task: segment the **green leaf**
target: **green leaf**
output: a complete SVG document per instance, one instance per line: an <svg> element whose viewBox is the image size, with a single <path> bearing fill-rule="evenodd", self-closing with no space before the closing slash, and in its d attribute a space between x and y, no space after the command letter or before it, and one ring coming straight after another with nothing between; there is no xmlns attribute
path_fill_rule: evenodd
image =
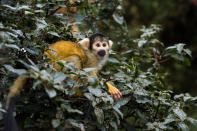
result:
<svg viewBox="0 0 197 131"><path fill-rule="evenodd" d="M35 19L37 20L36 24L37 28L36 31L38 31L43 30L46 26L47 28L47 24L45 20L43 19Z"/></svg>
<svg viewBox="0 0 197 131"><path fill-rule="evenodd" d="M88 88L89 92L98 97L101 97L103 95L101 89L97 88L93 88L92 86L88 86Z"/></svg>
<svg viewBox="0 0 197 131"><path fill-rule="evenodd" d="M46 5L45 4L41 4L40 3L36 4L36 7L41 8L42 8Z"/></svg>
<svg viewBox="0 0 197 131"><path fill-rule="evenodd" d="M2 110L2 103L0 101L0 120L4 119L3 118L3 113L7 113L6 112L3 108Z"/></svg>
<svg viewBox="0 0 197 131"><path fill-rule="evenodd" d="M189 131L189 129L187 125L183 123L178 123L178 127L183 131Z"/></svg>
<svg viewBox="0 0 197 131"><path fill-rule="evenodd" d="M197 127L197 120L190 117L188 117L187 120L192 124Z"/></svg>
<svg viewBox="0 0 197 131"><path fill-rule="evenodd" d="M188 49L184 49L184 52L191 57L192 57L192 52Z"/></svg>
<svg viewBox="0 0 197 131"><path fill-rule="evenodd" d="M1 6L6 7L13 11L18 11L18 8L8 5L3 5Z"/></svg>
<svg viewBox="0 0 197 131"><path fill-rule="evenodd" d="M66 76L64 73L60 72L56 72L53 76L54 82L55 84L60 83L64 80L65 80Z"/></svg>
<svg viewBox="0 0 197 131"><path fill-rule="evenodd" d="M123 113L119 110L118 106L113 106L113 108L121 117L123 120Z"/></svg>
<svg viewBox="0 0 197 131"><path fill-rule="evenodd" d="M76 120L72 119L67 119L66 122L67 123L71 125L76 128L80 129L81 131L85 131L85 129L84 124L80 123L79 124Z"/></svg>
<svg viewBox="0 0 197 131"><path fill-rule="evenodd" d="M95 99L93 95L90 93L84 93L84 96L90 100L93 101Z"/></svg>
<svg viewBox="0 0 197 131"><path fill-rule="evenodd" d="M150 102L150 100L149 100L145 97L144 96L134 95L134 96L136 99L137 103L141 103L144 104Z"/></svg>
<svg viewBox="0 0 197 131"><path fill-rule="evenodd" d="M147 119L149 118L145 118L147 117L138 109L137 108L136 113L139 117L143 123L147 123Z"/></svg>
<svg viewBox="0 0 197 131"><path fill-rule="evenodd" d="M48 94L50 98L54 98L57 94L55 90L50 88L47 88L46 86L45 90L47 94Z"/></svg>
<svg viewBox="0 0 197 131"><path fill-rule="evenodd" d="M108 58L108 61L112 63L120 63L120 61L114 58Z"/></svg>
<svg viewBox="0 0 197 131"><path fill-rule="evenodd" d="M187 116L184 111L178 108L174 108L176 109L173 109L173 111L178 117L180 119L183 121L185 120Z"/></svg>
<svg viewBox="0 0 197 131"><path fill-rule="evenodd" d="M124 97L122 98L118 101L117 102L114 106L114 107L119 108L122 106L126 105L131 99L131 97Z"/></svg>
<svg viewBox="0 0 197 131"><path fill-rule="evenodd" d="M32 88L35 90L37 86L41 84L43 82L40 80L36 80L38 81L34 82Z"/></svg>
<svg viewBox="0 0 197 131"><path fill-rule="evenodd" d="M45 70L43 70L39 73L42 75L40 75L43 80L51 81L52 80L52 76Z"/></svg>
<svg viewBox="0 0 197 131"><path fill-rule="evenodd" d="M51 122L51 123L53 127L53 128L57 128L60 124L60 120L58 119L53 119Z"/></svg>
<svg viewBox="0 0 197 131"><path fill-rule="evenodd" d="M61 104L61 108L64 109L70 113L77 113L81 115L85 114L81 111L77 109L73 109L70 105L65 104Z"/></svg>
<svg viewBox="0 0 197 131"><path fill-rule="evenodd" d="M141 88L137 88L134 92L135 95L144 96L148 96L148 95L147 91Z"/></svg>
<svg viewBox="0 0 197 131"><path fill-rule="evenodd" d="M172 122L177 121L175 119L171 118L167 118L166 120L165 118L164 124L170 124Z"/></svg>
<svg viewBox="0 0 197 131"><path fill-rule="evenodd" d="M5 68L10 71L18 74L19 75L21 75L27 72L25 69L15 69L10 65L4 65Z"/></svg>
<svg viewBox="0 0 197 131"><path fill-rule="evenodd" d="M113 103L114 105L114 101L112 97L106 94L105 96L107 97L102 97L103 102L107 103L110 102L108 103L112 105Z"/></svg>
<svg viewBox="0 0 197 131"><path fill-rule="evenodd" d="M98 123L102 125L104 122L104 114L102 109L95 107L94 112L97 118Z"/></svg>
<svg viewBox="0 0 197 131"><path fill-rule="evenodd" d="M170 46L166 48L166 50L175 49L177 48L176 44L175 46Z"/></svg>
<svg viewBox="0 0 197 131"><path fill-rule="evenodd" d="M142 40L138 41L138 47L141 47L147 43L147 40Z"/></svg>
<svg viewBox="0 0 197 131"><path fill-rule="evenodd" d="M31 15L35 13L29 11L25 11L25 15Z"/></svg>
<svg viewBox="0 0 197 131"><path fill-rule="evenodd" d="M31 9L30 6L26 5L22 5L21 7L20 5L18 9L20 10L24 9L25 10L30 10Z"/></svg>
<svg viewBox="0 0 197 131"><path fill-rule="evenodd" d="M120 14L115 13L112 15L114 20L121 25L122 23L123 25L124 20L123 16L118 15Z"/></svg>
<svg viewBox="0 0 197 131"><path fill-rule="evenodd" d="M61 37L58 35L59 34L53 31L50 31L46 33L53 35L54 36Z"/></svg>
<svg viewBox="0 0 197 131"><path fill-rule="evenodd" d="M110 125L116 130L118 130L118 124L117 126L116 122L112 121L110 121Z"/></svg>
<svg viewBox="0 0 197 131"><path fill-rule="evenodd" d="M96 68L84 68L82 69L86 72L90 72L96 70Z"/></svg>
<svg viewBox="0 0 197 131"><path fill-rule="evenodd" d="M5 47L12 48L19 50L21 49L16 45L14 44L4 44Z"/></svg>
<svg viewBox="0 0 197 131"><path fill-rule="evenodd" d="M179 53L181 53L183 49L183 47L186 45L182 43L176 45L177 47L178 54Z"/></svg>

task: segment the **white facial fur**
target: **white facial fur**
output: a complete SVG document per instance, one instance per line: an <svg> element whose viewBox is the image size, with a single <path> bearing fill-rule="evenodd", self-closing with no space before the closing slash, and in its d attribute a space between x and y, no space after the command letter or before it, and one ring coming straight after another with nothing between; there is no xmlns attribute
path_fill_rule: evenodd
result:
<svg viewBox="0 0 197 131"><path fill-rule="evenodd" d="M108 42L106 40L102 41L97 40L97 41L92 44L92 50L91 52L97 57L98 61L98 68L99 70L102 69L102 68L105 64L107 61L109 54L109 49L112 47L113 43L110 39ZM89 41L90 42L89 38L84 38L84 39L78 42L81 46L82 44L83 49L88 50L90 49L90 45ZM105 52L104 54L102 53Z"/></svg>
<svg viewBox="0 0 197 131"><path fill-rule="evenodd" d="M109 42L105 41L95 41L97 42L93 43L92 48L93 52L97 57L99 61L99 64L98 67L100 71L105 64L106 63L109 56L109 51L111 47L113 44L113 43L110 39ZM99 51L104 51L105 53L105 55L104 56L100 56L99 53Z"/></svg>
<svg viewBox="0 0 197 131"><path fill-rule="evenodd" d="M109 48L109 47L108 43L104 41L105 42L98 41L94 43L93 42L92 48L96 55L97 54L99 56L97 53L102 50L103 50L107 53L105 54L108 54Z"/></svg>

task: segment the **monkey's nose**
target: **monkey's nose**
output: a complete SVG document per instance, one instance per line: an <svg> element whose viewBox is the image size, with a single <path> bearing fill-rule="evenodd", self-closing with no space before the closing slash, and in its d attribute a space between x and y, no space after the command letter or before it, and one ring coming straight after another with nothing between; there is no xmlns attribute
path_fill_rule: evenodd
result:
<svg viewBox="0 0 197 131"><path fill-rule="evenodd" d="M98 50L98 55L103 57L104 56L106 55L106 51L104 50L100 50L99 52Z"/></svg>

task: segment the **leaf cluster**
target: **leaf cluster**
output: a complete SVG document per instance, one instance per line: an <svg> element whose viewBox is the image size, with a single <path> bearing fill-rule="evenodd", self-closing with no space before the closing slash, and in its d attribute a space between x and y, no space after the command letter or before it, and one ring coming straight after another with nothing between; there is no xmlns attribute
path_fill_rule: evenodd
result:
<svg viewBox="0 0 197 131"><path fill-rule="evenodd" d="M188 130L190 123L196 125L197 121L189 116L185 111L195 105L197 97L192 97L188 93L182 94L177 94L168 89L168 84L164 81L168 75L162 64L169 60L189 64L189 60L188 56L191 57L191 51L183 46L185 45L180 43L167 47L156 38L161 29L159 25L150 25L150 27L141 27L138 38L134 40L129 37L126 23L121 15L122 5L122 0L104 1L92 0L88 1L78 0L74 5L71 1L57 0L51 0L47 1L39 0L32 1L21 1L14 5L12 1L5 3L1 2L0 25L0 75L0 91L0 113L1 127L4 111L3 105L5 102L8 91L14 80L18 76L33 76L35 79L28 81L20 96L16 106L16 118L20 127L25 130L43 129L74 130L124 130L131 126L139 130L176 130L177 128L181 130ZM56 71L50 63L48 58L42 53L48 48L48 44L54 43L59 40L70 40L74 42L95 31L107 32L117 45L110 52L110 57L107 65L100 73L98 78L90 77L87 73L94 69L89 68L78 70L70 63L63 61L55 61L64 69L60 72ZM122 92L123 96L120 101L114 101L107 92L105 81L109 81L114 85ZM57 8L77 6L78 10L74 20L70 22L71 16L56 13ZM71 32L71 27L76 24L81 28L74 37ZM113 32L109 34L109 30ZM42 59L38 58L42 55Z"/></svg>

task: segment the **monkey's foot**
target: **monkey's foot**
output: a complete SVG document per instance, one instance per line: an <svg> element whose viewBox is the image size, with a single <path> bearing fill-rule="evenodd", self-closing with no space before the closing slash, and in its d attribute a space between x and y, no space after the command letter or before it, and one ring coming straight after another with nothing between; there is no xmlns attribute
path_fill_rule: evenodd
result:
<svg viewBox="0 0 197 131"><path fill-rule="evenodd" d="M115 87L108 82L106 82L106 84L108 87L108 92L112 95L110 96L116 100L120 100L120 99L122 96L121 92Z"/></svg>

